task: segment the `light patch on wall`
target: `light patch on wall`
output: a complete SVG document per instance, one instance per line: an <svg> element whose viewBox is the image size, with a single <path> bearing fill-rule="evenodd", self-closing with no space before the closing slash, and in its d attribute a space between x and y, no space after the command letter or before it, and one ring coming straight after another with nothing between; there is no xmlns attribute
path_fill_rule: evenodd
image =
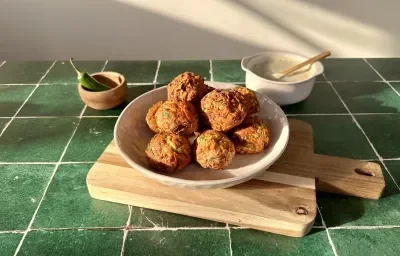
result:
<svg viewBox="0 0 400 256"><path fill-rule="evenodd" d="M318 6L321 2L316 0L310 1L245 0L227 0L191 1L172 0L164 1L118 0L113 0L138 7L188 24L215 32L239 41L245 42L271 49L284 50L295 50L300 53L310 55L325 49L331 50L334 56L347 56L351 57L364 56L389 55L398 48L396 43L398 38L377 26L359 21L349 16ZM357 8L351 12L358 12Z"/></svg>

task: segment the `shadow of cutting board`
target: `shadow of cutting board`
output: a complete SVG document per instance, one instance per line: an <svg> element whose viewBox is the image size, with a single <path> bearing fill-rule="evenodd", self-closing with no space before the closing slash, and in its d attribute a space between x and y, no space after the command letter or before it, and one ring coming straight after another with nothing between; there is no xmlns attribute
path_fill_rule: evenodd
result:
<svg viewBox="0 0 400 256"><path fill-rule="evenodd" d="M97 199L148 208L238 225L284 235L299 237L306 235L312 227L316 216L316 197L315 188L324 191L368 198L379 198L385 185L381 170L378 164L342 158L313 154L313 139L311 126L299 120L290 120L290 136L289 143L285 152L277 162L258 178L227 189L191 190L172 187L156 182L130 167L120 155L113 141L106 149L88 173L87 184L90 195Z"/></svg>

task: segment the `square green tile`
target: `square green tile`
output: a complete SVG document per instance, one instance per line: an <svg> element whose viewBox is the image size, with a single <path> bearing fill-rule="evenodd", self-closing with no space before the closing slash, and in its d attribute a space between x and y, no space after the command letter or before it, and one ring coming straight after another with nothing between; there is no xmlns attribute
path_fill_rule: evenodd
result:
<svg viewBox="0 0 400 256"><path fill-rule="evenodd" d="M123 110L130 102L146 92L151 91L154 87L154 85L128 85L128 95L124 103L123 103L119 106L115 108L107 110L99 110L93 109L88 106L84 112L84 116L119 116Z"/></svg>
<svg viewBox="0 0 400 256"><path fill-rule="evenodd" d="M120 73L125 77L127 83L152 83L154 79L155 75L157 69L158 61L109 61L106 67L105 71L112 71Z"/></svg>
<svg viewBox="0 0 400 256"><path fill-rule="evenodd" d="M363 256L370 255L389 256L400 255L400 248L399 243L400 231L399 227L394 229L357 229L353 230L349 229L343 230L330 230L330 234L336 249L338 255L343 256Z"/></svg>
<svg viewBox="0 0 400 256"><path fill-rule="evenodd" d="M121 248L123 233L122 231L85 230L62 230L58 231L33 231L28 233L18 254L20 256L36 255L45 256L52 256L56 255L58 256L83 255L91 256L89 255L97 256L101 255L114 256L119 256L121 252Z"/></svg>
<svg viewBox="0 0 400 256"><path fill-rule="evenodd" d="M389 170L389 171L393 177L396 183L400 186L400 162L399 160L395 160L393 161L384 161L384 162L386 166Z"/></svg>
<svg viewBox="0 0 400 256"><path fill-rule="evenodd" d="M381 82L334 82L333 85L336 89L341 97L348 107L352 113L395 113L400 112L400 98L387 83Z"/></svg>
<svg viewBox="0 0 400 256"><path fill-rule="evenodd" d="M33 228L54 228L99 227L118 227L125 226L129 215L128 206L94 199L89 195L86 184L86 176L93 164L62 164L59 167L49 187L33 224Z"/></svg>
<svg viewBox="0 0 400 256"><path fill-rule="evenodd" d="M400 120L400 114L390 114L388 115L359 115L355 117L382 158L400 158L400 138L399 134Z"/></svg>
<svg viewBox="0 0 400 256"><path fill-rule="evenodd" d="M314 87L309 97L303 101L295 104L284 106L282 108L286 114L311 114L318 113L322 114L331 113L347 113L347 111L338 97L332 88L329 83L323 82L315 83Z"/></svg>
<svg viewBox="0 0 400 256"><path fill-rule="evenodd" d="M328 227L345 226L366 226L389 225L400 225L400 192L387 172L382 168L386 184L383 196L378 200L373 200L347 196L337 195L319 192L317 194L318 204L325 222Z"/></svg>
<svg viewBox="0 0 400 256"><path fill-rule="evenodd" d="M0 230L25 230L30 222L53 172L55 165L0 165L0 186L2 195L0 198Z"/></svg>
<svg viewBox="0 0 400 256"><path fill-rule="evenodd" d="M157 82L158 84L162 84L169 83L170 81L181 73L188 71L193 72L203 77L204 80L210 80L210 67L209 60L202 60L194 61L190 60L188 61L161 61L161 63L158 75Z"/></svg>
<svg viewBox="0 0 400 256"><path fill-rule="evenodd" d="M4 127L11 119L9 118L3 118L5 119L1 118L0 121L0 133ZM1 143L0 145L1 147Z"/></svg>
<svg viewBox="0 0 400 256"><path fill-rule="evenodd" d="M171 213L167 212L159 211L143 208L132 206L131 222L131 226L135 228L148 228L157 226L158 227L220 227L224 227L227 225L224 223L210 221L198 218Z"/></svg>
<svg viewBox="0 0 400 256"><path fill-rule="evenodd" d="M290 118L303 120L313 126L314 148L315 153L343 157L359 159L375 159L377 158L370 145L360 130L353 121L351 117L347 115L333 116L300 116L292 117Z"/></svg>
<svg viewBox="0 0 400 256"><path fill-rule="evenodd" d="M35 87L35 86L31 85L23 86L22 85L14 86L0 85L0 116L5 117L12 117L21 106L26 99Z"/></svg>
<svg viewBox="0 0 400 256"><path fill-rule="evenodd" d="M56 62L54 66L42 81L42 83L59 84L61 83L78 84L77 75L75 71L70 64L69 60L61 60ZM89 73L90 74L97 72L101 72L102 69L106 61L81 61L73 60L74 64L80 71Z"/></svg>
<svg viewBox="0 0 400 256"><path fill-rule="evenodd" d="M214 81L225 82L245 82L245 73L242 69L241 66L241 60L212 60L213 75Z"/></svg>
<svg viewBox="0 0 400 256"><path fill-rule="evenodd" d="M138 255L142 256L159 255L177 255L182 256L211 255L226 256L230 255L228 231L226 230L180 230L176 231L129 231L125 245L125 255Z"/></svg>
<svg viewBox="0 0 400 256"><path fill-rule="evenodd" d="M0 162L57 162L59 159L78 121L78 118L30 118L28 119L14 119L4 133L0 138Z"/></svg>
<svg viewBox="0 0 400 256"><path fill-rule="evenodd" d="M19 61L7 61L0 69L0 84L34 84L38 83L41 78L47 71L53 63L52 61L25 61L27 62Z"/></svg>
<svg viewBox="0 0 400 256"><path fill-rule="evenodd" d="M320 75L315 78L315 81L322 82L326 81L326 80L323 74Z"/></svg>
<svg viewBox="0 0 400 256"><path fill-rule="evenodd" d="M386 79L384 80L400 80L400 59L398 58L375 58L371 59L367 59L368 62Z"/></svg>
<svg viewBox="0 0 400 256"><path fill-rule="evenodd" d="M324 72L325 76L328 81L380 81L382 80L370 66L362 59L327 59L322 61L324 66Z"/></svg>
<svg viewBox="0 0 400 256"><path fill-rule="evenodd" d="M249 229L231 229L231 235L233 256L240 255L252 256L265 255L283 256L292 255L309 255L330 256L334 255L327 236L325 229L312 229L305 237L297 238L290 237Z"/></svg>
<svg viewBox="0 0 400 256"><path fill-rule="evenodd" d="M18 114L18 116L79 116L84 106L84 104L81 99L79 95L77 87L72 85L64 84L55 84L53 85L42 85L38 87Z"/></svg>
<svg viewBox="0 0 400 256"><path fill-rule="evenodd" d="M78 128L62 160L63 161L96 161L100 155L104 152L105 149L113 139L113 132L115 123L118 118L111 118L105 117L103 118L83 118L80 123Z"/></svg>
<svg viewBox="0 0 400 256"><path fill-rule="evenodd" d="M4 234L0 234L0 255L5 256L10 256L14 255L14 253L22 237L22 234L14 233L8 233Z"/></svg>

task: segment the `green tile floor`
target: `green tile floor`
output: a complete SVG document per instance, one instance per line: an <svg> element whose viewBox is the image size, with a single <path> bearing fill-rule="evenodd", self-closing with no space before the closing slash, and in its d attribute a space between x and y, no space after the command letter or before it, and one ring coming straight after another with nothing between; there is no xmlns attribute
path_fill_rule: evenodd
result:
<svg viewBox="0 0 400 256"><path fill-rule="evenodd" d="M321 193L316 193L320 212L310 233L305 238L292 238L190 217L96 200L90 197L85 184L85 175L113 137L112 132L116 120L126 104L142 94L167 83L180 72L191 71L199 73L208 81L230 82L241 85L245 84L245 74L241 69L239 60L163 61L76 61L77 66L91 73L103 70L120 72L126 76L129 92L127 101L115 109L104 111L93 110L82 103L76 89L76 75L67 61L5 62L0 68L0 255L209 255L399 255L398 238L400 234L400 70L400 59L329 59L324 61L325 75L318 78L311 96L303 102L283 107L288 117L304 120L313 125L316 153L374 161L381 164L387 184L382 199L371 200Z"/></svg>

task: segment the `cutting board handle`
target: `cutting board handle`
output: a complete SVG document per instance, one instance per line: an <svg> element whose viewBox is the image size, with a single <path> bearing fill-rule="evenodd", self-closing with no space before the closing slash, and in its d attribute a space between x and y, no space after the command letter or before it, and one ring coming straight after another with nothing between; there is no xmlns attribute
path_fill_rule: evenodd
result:
<svg viewBox="0 0 400 256"><path fill-rule="evenodd" d="M321 191L367 198L376 199L380 198L383 192L385 185L385 183L381 167L378 163L363 161L345 158L322 155L314 154L310 159L313 166L315 166L311 169L315 171L314 176L316 179L316 186L317 190Z"/></svg>

